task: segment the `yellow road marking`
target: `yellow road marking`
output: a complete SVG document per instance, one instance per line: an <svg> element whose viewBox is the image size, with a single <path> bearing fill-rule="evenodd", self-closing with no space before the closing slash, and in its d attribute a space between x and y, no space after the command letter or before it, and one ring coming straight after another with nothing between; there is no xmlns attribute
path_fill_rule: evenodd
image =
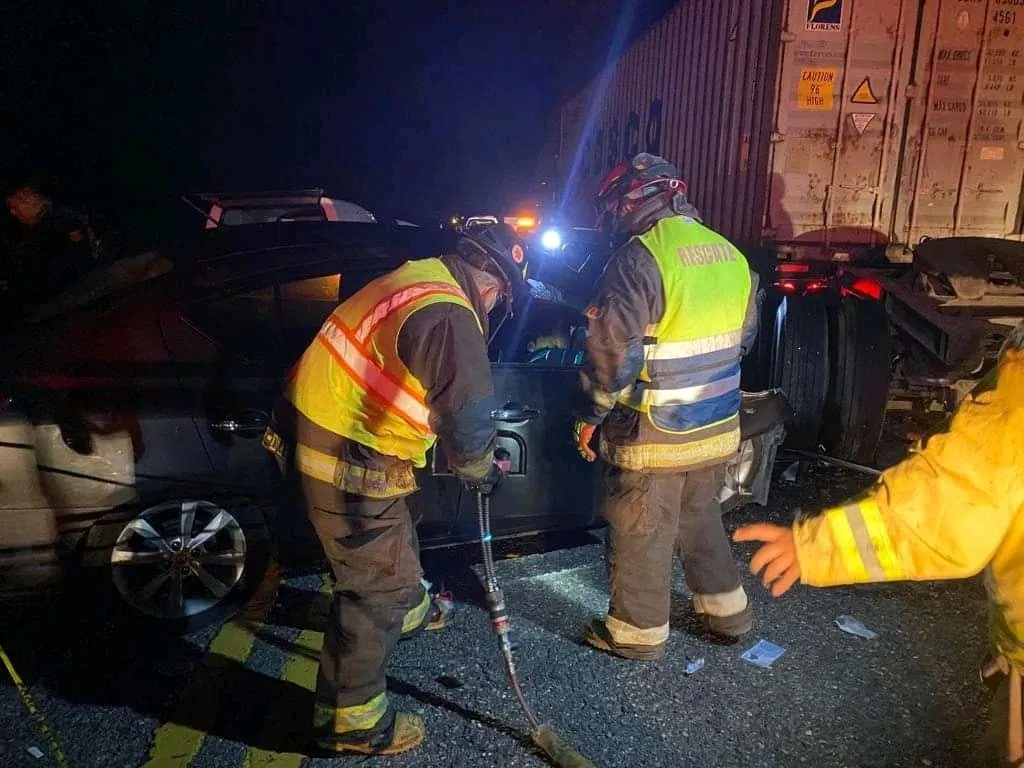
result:
<svg viewBox="0 0 1024 768"><path fill-rule="evenodd" d="M6 668L29 715L43 739L51 751L51 755L60 768L68 768L69 763L47 722L40 712L28 688L21 679L8 655L2 646L0 646L0 660Z"/></svg>
<svg viewBox="0 0 1024 768"><path fill-rule="evenodd" d="M319 653L322 647L324 638L323 632L311 630L303 630L292 644L296 650L287 656L280 679L303 687L311 692L315 692ZM249 746L246 751L242 764L243 768L299 768L305 757L303 754L273 751ZM320 592L329 593L332 587L330 580L325 575ZM303 723L307 723L312 716L312 712L296 713Z"/></svg>
<svg viewBox="0 0 1024 768"><path fill-rule="evenodd" d="M224 691L216 685L226 668L245 663L253 648L255 637L246 625L261 624L268 613L280 581L280 567L272 561L263 581L243 612L235 619L225 625L211 642L201 666L193 673L177 701L174 712L168 721L157 729L145 768L186 768L198 753L208 730L216 724L219 696Z"/></svg>

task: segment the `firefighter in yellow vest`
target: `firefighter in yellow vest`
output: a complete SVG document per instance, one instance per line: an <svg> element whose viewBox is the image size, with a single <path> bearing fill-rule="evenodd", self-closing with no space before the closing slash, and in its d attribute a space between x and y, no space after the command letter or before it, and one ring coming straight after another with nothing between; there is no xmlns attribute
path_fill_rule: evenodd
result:
<svg viewBox="0 0 1024 768"><path fill-rule="evenodd" d="M502 303L507 310L525 285L526 257L510 226L497 224L475 228L460 238L456 254L409 262L364 287L331 314L292 372L263 444L298 481L308 514L336 578L316 688L314 732L318 746L337 753L394 754L416 747L426 736L422 717L393 710L385 689L385 665L397 641L423 628L441 628L448 618L424 588L415 528L405 498L417 489L413 469L425 466L427 451L438 438L455 472L471 489L491 493L502 476L493 459L495 432L490 416L493 388L486 346L489 313Z"/></svg>
<svg viewBox="0 0 1024 768"><path fill-rule="evenodd" d="M962 402L944 432L929 437L901 463L887 470L867 494L815 516L798 518L789 528L766 523L743 526L734 533L734 540L765 542L753 557L750 568L778 598L797 582L822 587L886 581L967 578L984 571L991 604L989 630L996 653L981 674L997 692L989 738L987 765L1024 765L1024 716L1022 712L1022 675L1024 671L1024 322L1009 335L994 371Z"/></svg>
<svg viewBox="0 0 1024 768"><path fill-rule="evenodd" d="M599 226L615 237L628 239L613 255L586 312L589 322L587 356L581 375L586 401L578 414L574 433L582 457L604 459L602 512L609 525L609 607L606 619L591 621L584 638L592 647L630 659L650 660L662 657L668 635L673 555L681 557L694 608L710 631L733 639L751 630L752 617L723 526L717 497L724 482L724 464L739 449L740 361L757 334L757 279L741 253L723 237L702 224L677 170L662 158L644 153L614 169L601 185L597 198ZM600 425L598 451L591 443Z"/></svg>

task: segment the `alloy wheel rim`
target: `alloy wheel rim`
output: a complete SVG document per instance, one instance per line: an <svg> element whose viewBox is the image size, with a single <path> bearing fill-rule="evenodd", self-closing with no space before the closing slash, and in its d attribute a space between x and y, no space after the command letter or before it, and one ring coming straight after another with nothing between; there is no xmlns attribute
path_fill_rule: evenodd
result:
<svg viewBox="0 0 1024 768"><path fill-rule="evenodd" d="M246 540L244 532L235 517L223 508L206 501L187 500L162 504L145 510L123 528L113 548L110 559L113 582L121 597L136 610L151 617L163 619L188 618L211 609L221 602L240 581L245 568Z"/></svg>

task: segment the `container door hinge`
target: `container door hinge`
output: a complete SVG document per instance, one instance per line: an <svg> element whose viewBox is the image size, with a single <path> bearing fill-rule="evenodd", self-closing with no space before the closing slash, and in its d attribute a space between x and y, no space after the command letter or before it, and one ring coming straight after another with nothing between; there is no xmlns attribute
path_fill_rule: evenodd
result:
<svg viewBox="0 0 1024 768"><path fill-rule="evenodd" d="M793 42L797 39L797 35L790 30L786 29L781 32L780 37L780 41L784 44Z"/></svg>
<svg viewBox="0 0 1024 768"><path fill-rule="evenodd" d="M780 132L771 132L769 139L770 143L779 143L783 142L785 138L785 134Z"/></svg>

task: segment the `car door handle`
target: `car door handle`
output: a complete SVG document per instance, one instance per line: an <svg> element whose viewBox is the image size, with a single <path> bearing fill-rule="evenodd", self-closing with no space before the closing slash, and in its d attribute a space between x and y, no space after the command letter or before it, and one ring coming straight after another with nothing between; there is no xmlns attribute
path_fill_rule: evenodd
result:
<svg viewBox="0 0 1024 768"><path fill-rule="evenodd" d="M490 415L492 420L496 421L518 423L525 423L540 415L540 410L518 403L509 402L500 408L491 411Z"/></svg>
<svg viewBox="0 0 1024 768"><path fill-rule="evenodd" d="M212 422L210 428L217 431L238 434L248 433L265 429L269 420L265 413L258 411L249 411L236 416Z"/></svg>

